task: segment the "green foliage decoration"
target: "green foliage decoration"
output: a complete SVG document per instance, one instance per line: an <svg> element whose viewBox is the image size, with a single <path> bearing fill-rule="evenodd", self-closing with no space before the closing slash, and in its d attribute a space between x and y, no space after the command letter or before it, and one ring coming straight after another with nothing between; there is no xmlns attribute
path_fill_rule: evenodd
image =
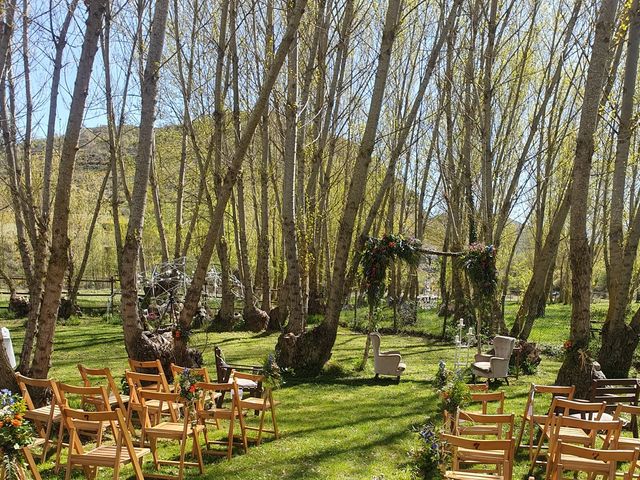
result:
<svg viewBox="0 0 640 480"><path fill-rule="evenodd" d="M473 286L476 297L481 301L485 301L493 297L497 288L498 278L498 273L496 265L496 248L492 245L485 245L481 243L472 243L462 257L463 264L467 274L467 277Z"/></svg>
<svg viewBox="0 0 640 480"><path fill-rule="evenodd" d="M399 259L404 261L410 265L418 265L422 255L421 250L421 243L418 239L412 238L405 239L402 235L385 234L381 239L368 237L365 242L361 258L362 271L367 291L367 298L370 307L377 305L384 293L386 284L386 275L389 265L395 260Z"/></svg>

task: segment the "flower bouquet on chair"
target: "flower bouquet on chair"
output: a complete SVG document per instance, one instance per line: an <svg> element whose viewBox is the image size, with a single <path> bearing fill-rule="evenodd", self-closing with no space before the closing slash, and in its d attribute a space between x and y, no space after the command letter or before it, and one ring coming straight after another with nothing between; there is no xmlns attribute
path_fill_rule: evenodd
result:
<svg viewBox="0 0 640 480"><path fill-rule="evenodd" d="M0 465L0 480L25 478L22 460L22 448L31 444L34 440L34 430L32 426L28 421L24 420L24 415L26 411L26 405L21 396L5 389L0 391L0 449L2 452L2 461Z"/></svg>
<svg viewBox="0 0 640 480"><path fill-rule="evenodd" d="M180 374L176 375L174 381L176 393L179 393L182 398L185 399L188 404L192 406L197 400L201 394L201 390L196 388L196 384L205 380L201 375L193 374L189 368L185 368Z"/></svg>

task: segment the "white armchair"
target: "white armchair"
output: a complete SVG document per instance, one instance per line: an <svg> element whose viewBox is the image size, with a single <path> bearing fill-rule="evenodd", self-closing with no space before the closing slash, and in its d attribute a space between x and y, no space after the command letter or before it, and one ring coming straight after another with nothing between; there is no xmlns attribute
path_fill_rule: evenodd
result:
<svg viewBox="0 0 640 480"><path fill-rule="evenodd" d="M471 365L472 373L475 377L494 378L504 378L508 384L509 361L515 346L515 338L503 336L496 336L493 341L494 354L475 354L475 362Z"/></svg>
<svg viewBox="0 0 640 480"><path fill-rule="evenodd" d="M370 333L369 335L374 357L374 364L375 376L377 379L379 375L385 375L396 376L398 381L406 368L405 363L402 363L402 358L400 352L395 351L381 352L380 349L381 337L379 333Z"/></svg>

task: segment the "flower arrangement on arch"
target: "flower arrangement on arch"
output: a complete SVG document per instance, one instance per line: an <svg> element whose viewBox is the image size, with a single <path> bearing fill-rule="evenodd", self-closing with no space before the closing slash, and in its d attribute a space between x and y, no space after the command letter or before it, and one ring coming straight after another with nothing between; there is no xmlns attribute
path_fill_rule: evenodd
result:
<svg viewBox="0 0 640 480"><path fill-rule="evenodd" d="M185 368L182 372L176 375L174 379L175 391L181 395L187 402L193 404L199 397L202 391L201 389L196 388L196 384L205 380L201 375L195 374L188 368Z"/></svg>
<svg viewBox="0 0 640 480"><path fill-rule="evenodd" d="M481 243L472 243L462 257L463 264L470 282L471 282L478 296L483 299L487 299L493 296L497 287L498 279L498 273L496 265L496 248L492 245L485 245Z"/></svg>
<svg viewBox="0 0 640 480"><path fill-rule="evenodd" d="M422 254L420 250L422 244L418 239L412 238L405 239L403 236L390 234L386 234L380 239L370 237L366 239L363 250L361 259L362 271L367 291L368 300L370 307L376 305L383 295L385 287L387 269L393 260L400 259L411 265L417 265L420 261Z"/></svg>

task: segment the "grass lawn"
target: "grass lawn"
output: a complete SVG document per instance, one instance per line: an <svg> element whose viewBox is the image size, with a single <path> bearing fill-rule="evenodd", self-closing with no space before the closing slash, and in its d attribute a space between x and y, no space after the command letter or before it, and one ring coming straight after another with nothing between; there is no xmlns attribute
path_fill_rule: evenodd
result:
<svg viewBox="0 0 640 480"><path fill-rule="evenodd" d="M282 431L282 438L276 441L269 440L258 447L250 447L248 455L235 455L231 462L214 457L206 457L206 478L225 479L253 478L260 479L411 479L413 466L408 452L418 445L417 435L411 432L412 426L423 423L428 415L437 420L437 393L431 384L440 358L452 365L454 350L451 346L418 336L402 335L384 335L383 349L400 350L409 369L397 386L393 380L374 381L371 363L364 372L355 372L354 367L362 357L365 336L341 328L336 343L330 373L313 379L290 380L274 394L281 403L278 408L279 425ZM67 383L80 383L76 363L98 367L109 366L117 377L123 374L126 364L121 325L107 323L98 318L80 319L76 325L59 326L56 333L51 376ZM259 364L274 347L278 335L251 334L243 332L212 334L197 333L191 342L204 349L207 365L213 369L213 346L217 344L222 348L229 362ZM536 375L521 377L502 387L507 397L506 412L522 413L530 383L552 383L560 363L556 359L545 358ZM568 335L569 308L553 306L547 318L538 321L533 339L559 345ZM11 329L15 347L19 351L23 333L22 321L6 320L4 324ZM527 470L527 455L523 451L518 457L519 461L514 478L521 478ZM43 478L63 478L63 474L53 474L53 465L50 461L42 467ZM177 448L168 444L163 448L164 455L177 456ZM441 322L432 314L425 314L422 322L426 326L429 317ZM99 478L112 478L111 470L104 470ZM121 478L129 478L131 470L126 469ZM193 469L189 478L200 478ZM150 458L146 463L148 470L151 466Z"/></svg>

